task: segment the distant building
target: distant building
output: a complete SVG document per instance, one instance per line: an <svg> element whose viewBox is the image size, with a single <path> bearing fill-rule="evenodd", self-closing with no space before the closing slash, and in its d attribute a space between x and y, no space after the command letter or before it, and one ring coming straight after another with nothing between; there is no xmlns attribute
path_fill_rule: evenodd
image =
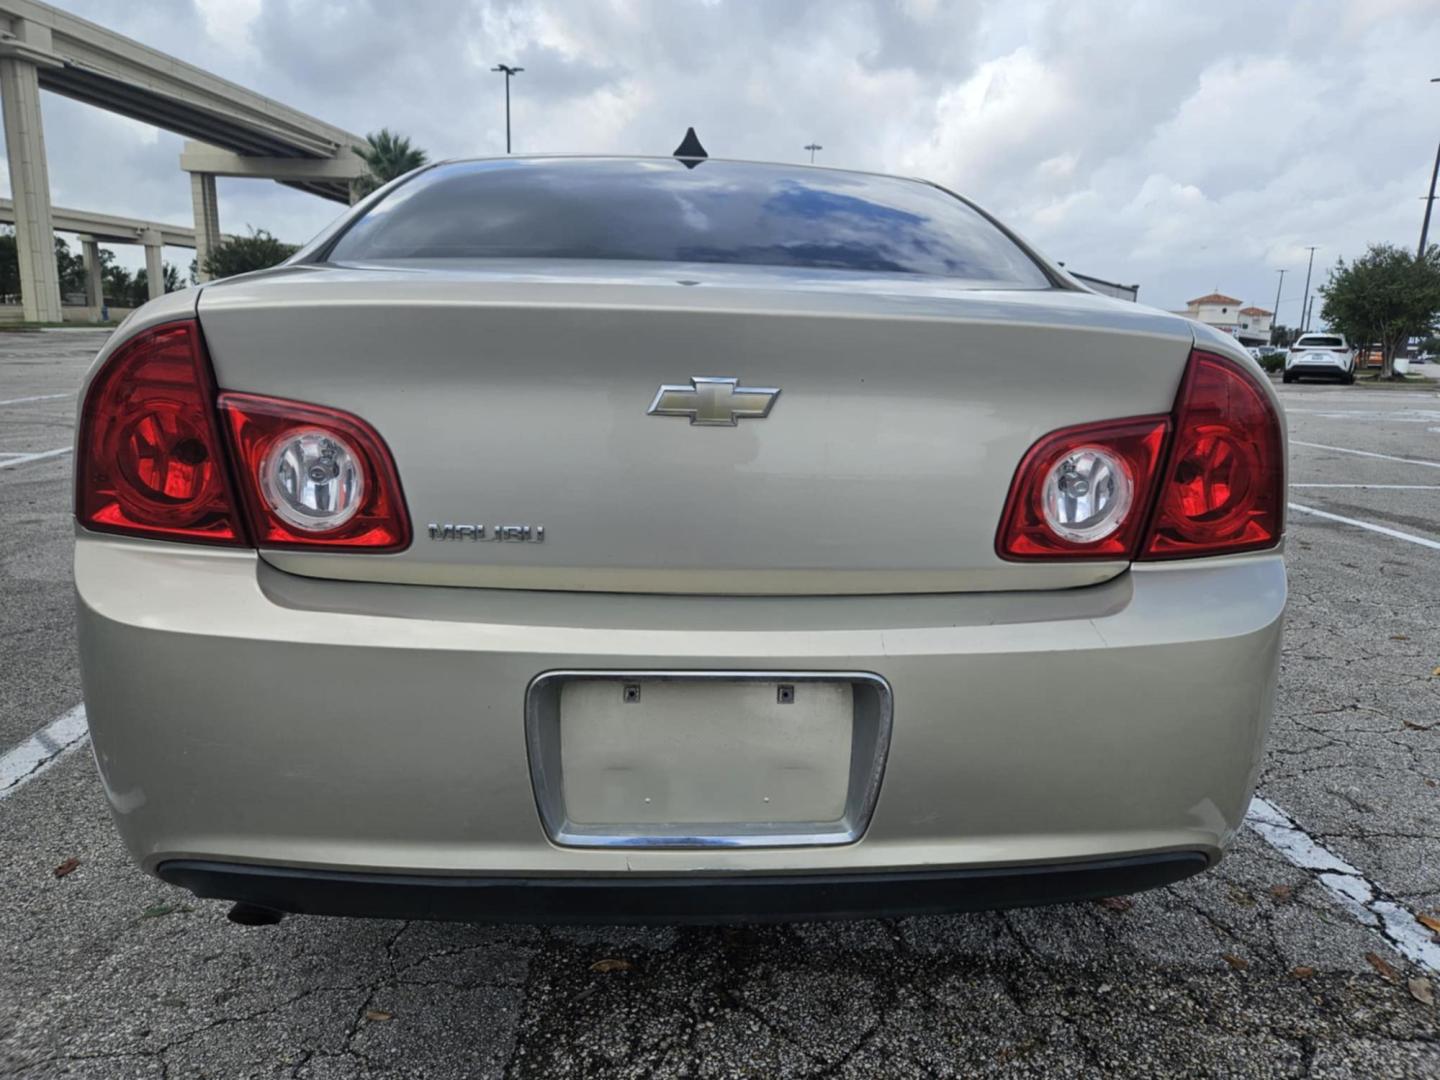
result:
<svg viewBox="0 0 1440 1080"><path fill-rule="evenodd" d="M1239 310L1239 327L1236 335L1247 345L1268 343L1271 335L1273 312L1253 305Z"/></svg>
<svg viewBox="0 0 1440 1080"><path fill-rule="evenodd" d="M1196 320L1235 337L1243 344L1249 346L1265 345L1269 342L1273 316L1273 312L1254 306L1243 307L1241 299L1218 293L1212 293L1188 301L1186 310L1177 313Z"/></svg>

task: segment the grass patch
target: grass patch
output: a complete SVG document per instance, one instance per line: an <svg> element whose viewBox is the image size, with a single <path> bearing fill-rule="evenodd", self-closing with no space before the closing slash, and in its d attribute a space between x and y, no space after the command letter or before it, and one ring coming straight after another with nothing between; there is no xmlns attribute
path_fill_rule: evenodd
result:
<svg viewBox="0 0 1440 1080"><path fill-rule="evenodd" d="M0 332L19 333L31 333L46 329L108 329L113 328L119 324L114 320L107 322L40 322L22 321L0 322Z"/></svg>
<svg viewBox="0 0 1440 1080"><path fill-rule="evenodd" d="M1376 390L1397 389L1423 389L1437 387L1437 380L1427 375L1421 375L1413 372L1388 379L1381 378L1378 373L1358 373L1355 386Z"/></svg>

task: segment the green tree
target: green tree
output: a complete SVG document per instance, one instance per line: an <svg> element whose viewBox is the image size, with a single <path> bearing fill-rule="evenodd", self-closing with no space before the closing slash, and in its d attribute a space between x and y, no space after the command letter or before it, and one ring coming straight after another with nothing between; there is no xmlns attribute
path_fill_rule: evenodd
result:
<svg viewBox="0 0 1440 1080"><path fill-rule="evenodd" d="M391 132L386 128L366 135L366 146L351 148L366 164L367 174L352 181L352 189L357 197L366 195L387 183L425 164L429 158L425 151L412 145L409 138Z"/></svg>
<svg viewBox="0 0 1440 1080"><path fill-rule="evenodd" d="M20 298L20 280L19 276L17 242L13 229L7 226L0 230L0 302L17 303Z"/></svg>
<svg viewBox="0 0 1440 1080"><path fill-rule="evenodd" d="M1299 330L1282 325L1275 325L1272 331L1272 345L1287 349L1299 335Z"/></svg>
<svg viewBox="0 0 1440 1080"><path fill-rule="evenodd" d="M0 230L0 297L6 302L19 302L21 294L17 242L13 228L7 226ZM71 252L67 242L58 236L54 238L54 247L61 297L85 290L85 273L82 257Z"/></svg>
<svg viewBox="0 0 1440 1080"><path fill-rule="evenodd" d="M1422 258L1390 244L1371 244L1364 255L1347 265L1341 258L1327 283L1318 290L1324 298L1322 318L1328 326L1346 335L1353 346L1361 347L1379 343L1382 351L1382 378L1394 378L1394 362L1397 352L1405 347L1411 337L1428 335L1435 329L1440 313L1440 245L1431 245Z"/></svg>
<svg viewBox="0 0 1440 1080"><path fill-rule="evenodd" d="M99 255L102 271L102 290L107 304L124 307L130 306L131 292L134 283L130 272L116 263L114 252L101 247Z"/></svg>
<svg viewBox="0 0 1440 1080"><path fill-rule="evenodd" d="M149 297L148 271L142 268L136 271L129 290L130 306L137 307L147 302ZM177 291L181 286L178 269L167 261L163 266L164 291L167 293Z"/></svg>
<svg viewBox="0 0 1440 1080"><path fill-rule="evenodd" d="M62 299L67 295L84 292L86 287L83 257L78 254L72 254L66 241L57 236L53 239L59 282L59 286Z"/></svg>
<svg viewBox="0 0 1440 1080"><path fill-rule="evenodd" d="M266 230L250 227L250 235L232 237L222 242L209 252L204 263L204 270L212 278L223 278L278 265L299 249L297 245L287 244L277 239Z"/></svg>

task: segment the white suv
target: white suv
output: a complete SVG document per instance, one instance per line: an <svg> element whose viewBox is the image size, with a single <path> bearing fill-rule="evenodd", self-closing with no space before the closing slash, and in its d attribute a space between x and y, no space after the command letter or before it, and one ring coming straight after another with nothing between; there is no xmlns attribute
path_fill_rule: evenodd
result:
<svg viewBox="0 0 1440 1080"><path fill-rule="evenodd" d="M1291 345L1284 364L1283 382L1290 383L1303 376L1320 376L1339 379L1347 384L1355 381L1355 353L1343 335L1332 333L1309 333L1302 335Z"/></svg>

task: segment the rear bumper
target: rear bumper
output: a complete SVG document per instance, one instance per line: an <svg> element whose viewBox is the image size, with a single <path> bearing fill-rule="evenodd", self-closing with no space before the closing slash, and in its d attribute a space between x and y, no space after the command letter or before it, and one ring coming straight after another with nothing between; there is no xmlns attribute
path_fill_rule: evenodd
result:
<svg viewBox="0 0 1440 1080"><path fill-rule="evenodd" d="M1077 901L1130 893L1170 884L1206 869L1209 860L1199 852L1170 853L1060 865L863 874L703 877L486 878L372 874L176 860L160 864L157 876L203 897L243 902L275 911L301 914L520 923L718 923L935 914Z"/></svg>
<svg viewBox="0 0 1440 1080"><path fill-rule="evenodd" d="M316 581L279 572L247 553L80 535L75 553L81 666L96 759L119 830L145 870L192 862L371 875L504 879L508 889L570 879L693 879L697 888L718 889L717 879L873 875L1048 867L1180 852L1216 860L1244 819L1270 718L1286 590L1280 553L1143 566L1099 586L1054 592L870 597L659 597L515 592ZM868 827L858 841L825 847L717 849L573 848L551 842L538 812L526 751L525 691L539 673L560 670L700 670L871 672L893 689L893 723L882 783ZM969 887L949 891L949 907L968 903Z"/></svg>
<svg viewBox="0 0 1440 1080"><path fill-rule="evenodd" d="M1285 369L1285 374L1295 377L1321 377L1342 378L1349 374L1351 367L1347 364L1296 364Z"/></svg>

